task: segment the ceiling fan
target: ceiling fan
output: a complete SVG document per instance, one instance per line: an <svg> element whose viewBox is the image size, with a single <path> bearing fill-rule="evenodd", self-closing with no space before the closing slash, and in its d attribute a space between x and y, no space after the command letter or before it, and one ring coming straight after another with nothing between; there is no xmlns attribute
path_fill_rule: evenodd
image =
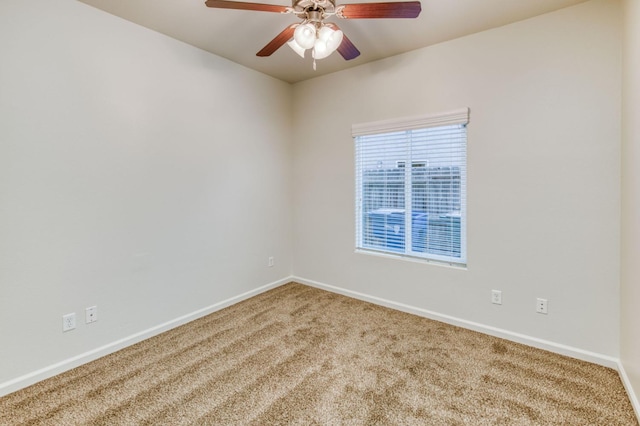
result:
<svg viewBox="0 0 640 426"><path fill-rule="evenodd" d="M336 6L335 0L292 0L292 7L278 5L224 0L206 0L206 6L213 8L235 9L294 14L303 21L288 26L256 54L262 57L269 56L286 43L303 58L308 48L314 60L313 66L315 70L315 60L324 58L337 50L345 60L350 60L359 56L360 52L335 23L325 21L325 19L334 16L343 19L400 18L417 18L421 11L421 5L419 1L408 1L392 2L345 4Z"/></svg>

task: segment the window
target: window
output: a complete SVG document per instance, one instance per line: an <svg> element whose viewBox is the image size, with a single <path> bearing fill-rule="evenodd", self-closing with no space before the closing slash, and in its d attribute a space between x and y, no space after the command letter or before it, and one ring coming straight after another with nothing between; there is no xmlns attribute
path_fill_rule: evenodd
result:
<svg viewBox="0 0 640 426"><path fill-rule="evenodd" d="M451 113L355 125L352 130L355 141L356 173L356 249L388 253L456 264L466 264L466 128L470 111L466 108Z"/></svg>

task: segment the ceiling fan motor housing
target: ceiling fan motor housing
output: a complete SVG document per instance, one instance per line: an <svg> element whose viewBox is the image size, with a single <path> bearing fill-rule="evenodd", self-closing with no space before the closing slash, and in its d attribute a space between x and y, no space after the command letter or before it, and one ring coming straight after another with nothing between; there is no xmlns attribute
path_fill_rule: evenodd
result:
<svg viewBox="0 0 640 426"><path fill-rule="evenodd" d="M321 15L324 13L334 14L336 8L334 0L321 0L317 1L311 0L293 0L292 6L294 13L299 14L305 14L314 11L319 11Z"/></svg>

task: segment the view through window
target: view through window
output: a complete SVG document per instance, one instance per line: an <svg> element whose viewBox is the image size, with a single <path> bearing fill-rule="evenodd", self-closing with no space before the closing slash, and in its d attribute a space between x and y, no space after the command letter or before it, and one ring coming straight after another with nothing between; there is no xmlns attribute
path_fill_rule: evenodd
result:
<svg viewBox="0 0 640 426"><path fill-rule="evenodd" d="M466 121L459 124L450 124L382 133L372 133L356 136L356 248L384 252L459 264L466 264Z"/></svg>

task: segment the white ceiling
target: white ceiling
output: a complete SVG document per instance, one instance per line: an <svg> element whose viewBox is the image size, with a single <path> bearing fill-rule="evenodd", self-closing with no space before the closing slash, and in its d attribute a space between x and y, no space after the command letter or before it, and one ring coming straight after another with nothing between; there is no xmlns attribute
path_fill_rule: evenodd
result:
<svg viewBox="0 0 640 426"><path fill-rule="evenodd" d="M582 0L421 0L422 12L417 19L364 19L352 20L332 18L361 52L360 57L347 62L337 53L317 62L317 71L312 70L312 58L302 59L285 45L269 57L258 57L254 55L288 25L299 21L294 15L265 12L207 8L202 0L79 0L107 12L223 57L237 63L291 83L300 81L459 37L525 19L586 1ZM285 0L249 0L255 2L285 5L291 5ZM366 0L337 0L337 4L368 2Z"/></svg>

